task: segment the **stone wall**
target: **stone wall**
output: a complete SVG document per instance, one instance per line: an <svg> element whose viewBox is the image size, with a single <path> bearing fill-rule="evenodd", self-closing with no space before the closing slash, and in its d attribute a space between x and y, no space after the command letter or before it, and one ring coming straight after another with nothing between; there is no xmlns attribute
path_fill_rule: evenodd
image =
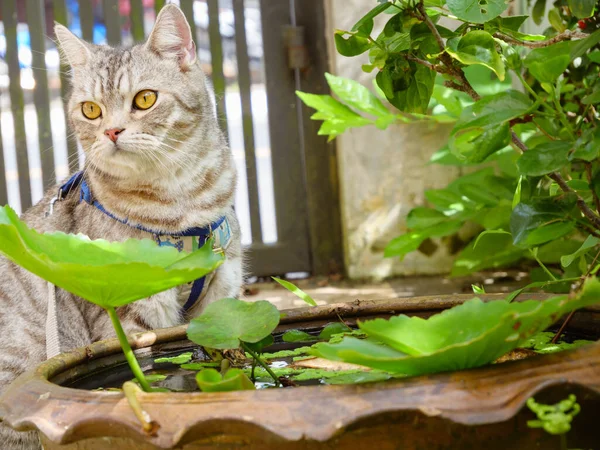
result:
<svg viewBox="0 0 600 450"><path fill-rule="evenodd" d="M406 231L405 217L410 209L425 203L424 194L425 189L442 188L459 175L459 169L447 166L427 165L431 155L443 145L450 130L449 126L423 122L405 125L394 125L385 130L369 127L351 130L337 138L342 215L346 269L351 279L380 279L396 275L436 274L449 272L452 262L446 243L437 240L437 248L432 245L427 255L418 251L408 255L401 261L397 258L383 258L383 251L386 244L394 237ZM363 73L360 66L368 60L365 54L354 58L346 58L336 53L333 41L333 29L349 29L365 13L374 6L375 2L367 0L326 0L327 9L330 63L330 71L336 75L351 78L371 87L374 74Z"/></svg>

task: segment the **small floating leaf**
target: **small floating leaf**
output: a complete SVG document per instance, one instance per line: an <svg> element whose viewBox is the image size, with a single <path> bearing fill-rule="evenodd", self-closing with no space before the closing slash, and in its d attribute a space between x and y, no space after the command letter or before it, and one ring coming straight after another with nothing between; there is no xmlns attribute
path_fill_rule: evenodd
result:
<svg viewBox="0 0 600 450"><path fill-rule="evenodd" d="M191 321L187 331L188 338L196 344L206 347L220 349L231 349L240 347L240 341L255 343L267 337L278 326L280 314L276 307L267 301L247 302L231 298L225 298L209 304L201 315Z"/></svg>
<svg viewBox="0 0 600 450"><path fill-rule="evenodd" d="M282 339L285 342L291 343L298 342L311 342L319 340L317 337L303 331L295 329L291 329L293 330L288 330L283 334Z"/></svg>
<svg viewBox="0 0 600 450"><path fill-rule="evenodd" d="M330 323L325 326L319 335L319 340L328 340L334 335L352 331L352 329L345 324L340 322L333 322L335 323Z"/></svg>
<svg viewBox="0 0 600 450"><path fill-rule="evenodd" d="M164 357L158 358L153 361L156 363L161 363L182 364L187 363L191 360L193 353L191 352L186 352L179 355L171 357Z"/></svg>

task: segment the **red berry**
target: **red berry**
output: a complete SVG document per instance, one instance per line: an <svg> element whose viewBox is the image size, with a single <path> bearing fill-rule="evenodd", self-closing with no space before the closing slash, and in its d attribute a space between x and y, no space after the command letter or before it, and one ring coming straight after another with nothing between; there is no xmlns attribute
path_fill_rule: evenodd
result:
<svg viewBox="0 0 600 450"><path fill-rule="evenodd" d="M584 30L585 29L587 25L585 20L579 20L578 23L578 27L582 30Z"/></svg>

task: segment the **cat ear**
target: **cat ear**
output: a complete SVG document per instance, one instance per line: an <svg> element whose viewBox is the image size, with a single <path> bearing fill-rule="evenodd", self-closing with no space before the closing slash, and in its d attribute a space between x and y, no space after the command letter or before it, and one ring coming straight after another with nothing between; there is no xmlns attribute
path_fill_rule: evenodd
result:
<svg viewBox="0 0 600 450"><path fill-rule="evenodd" d="M170 4L163 7L158 16L155 24L146 44L146 48L154 52L163 57L170 58L177 58L182 69L188 69L196 60L196 48L194 43L189 25L182 11L175 4Z"/></svg>
<svg viewBox="0 0 600 450"><path fill-rule="evenodd" d="M65 27L59 23L55 23L54 31L62 52L72 67L85 65L91 56L91 51L89 45L84 41L80 39Z"/></svg>

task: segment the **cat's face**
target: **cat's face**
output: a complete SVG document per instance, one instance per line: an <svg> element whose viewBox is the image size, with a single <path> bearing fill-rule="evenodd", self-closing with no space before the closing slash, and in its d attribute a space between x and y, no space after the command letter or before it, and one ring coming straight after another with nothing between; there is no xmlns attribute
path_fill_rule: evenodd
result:
<svg viewBox="0 0 600 450"><path fill-rule="evenodd" d="M214 114L206 86L206 80L196 60L196 51L185 16L177 7L172 5L164 7L147 42L127 50L93 45L81 41L65 28L57 24L56 33L62 49L72 68L72 93L68 108L68 115L86 155L87 162L95 168L120 178L134 175L165 176L169 171L183 169L194 160L201 149L187 146L188 140L208 116Z"/></svg>

